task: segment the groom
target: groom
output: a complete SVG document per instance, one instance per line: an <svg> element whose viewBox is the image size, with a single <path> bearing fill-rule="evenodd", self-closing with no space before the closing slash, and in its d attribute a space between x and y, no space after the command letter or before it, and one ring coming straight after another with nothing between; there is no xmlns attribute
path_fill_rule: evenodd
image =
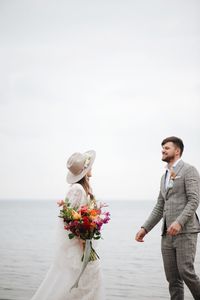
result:
<svg viewBox="0 0 200 300"><path fill-rule="evenodd" d="M167 138L162 141L162 160L167 162L166 171L161 180L160 191L157 202L152 211L149 217L136 235L135 240L142 243L144 237L163 217L162 236L162 244L161 248L166 278L169 283L169 291L171 296L171 300L184 300L184 287L183 282L188 286L195 300L200 300L200 278L195 274L194 265L198 232L200 232L200 225L196 211L199 204L200 196L200 178L196 169L192 166L182 161L181 157L184 147L182 140L173 136Z"/></svg>

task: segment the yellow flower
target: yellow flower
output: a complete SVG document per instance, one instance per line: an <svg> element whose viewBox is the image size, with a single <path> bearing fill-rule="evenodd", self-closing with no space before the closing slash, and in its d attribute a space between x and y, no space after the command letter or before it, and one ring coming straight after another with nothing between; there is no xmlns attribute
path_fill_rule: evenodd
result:
<svg viewBox="0 0 200 300"><path fill-rule="evenodd" d="M73 209L72 213L73 219L77 220L81 218L81 215L75 211Z"/></svg>

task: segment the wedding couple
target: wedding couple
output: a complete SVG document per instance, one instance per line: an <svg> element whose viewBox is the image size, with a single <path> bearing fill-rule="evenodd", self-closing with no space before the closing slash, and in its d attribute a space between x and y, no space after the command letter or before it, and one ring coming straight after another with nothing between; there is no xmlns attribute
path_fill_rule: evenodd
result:
<svg viewBox="0 0 200 300"><path fill-rule="evenodd" d="M161 179L160 191L157 202L149 217L136 235L135 239L139 242L143 242L144 236L163 218L162 237L162 253L166 277L169 284L169 291L172 300L184 300L184 282L188 287L195 300L200 300L200 281L194 270L194 263L197 241L197 235L200 230L200 224L196 212L199 203L200 193L200 179L197 170L192 166L182 161L181 157L184 147L182 140L176 137L168 137L162 141L162 160L167 162L166 172ZM105 300L102 285L102 275L99 260L89 262L80 280L78 288L73 289L70 293L70 289L77 277L81 268L82 246L82 242L77 238L70 240L63 225L63 220L59 219L57 238L57 249L54 261L44 280L31 300ZM79 153L74 153L69 159L67 163L68 172L67 181L71 186L68 192L67 197L72 205L76 207L83 205L94 198L88 179L92 176L91 171L95 156L95 151L89 151L83 154Z"/></svg>

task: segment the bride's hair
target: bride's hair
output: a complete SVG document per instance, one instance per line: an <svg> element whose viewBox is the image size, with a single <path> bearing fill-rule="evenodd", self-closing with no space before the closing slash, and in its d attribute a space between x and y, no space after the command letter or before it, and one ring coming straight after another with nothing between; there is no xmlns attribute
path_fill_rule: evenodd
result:
<svg viewBox="0 0 200 300"><path fill-rule="evenodd" d="M91 200L95 199L94 198L94 196L91 190L90 183L89 185L89 180L86 174L82 179L77 182L78 183L82 185L86 193L86 195L89 195Z"/></svg>

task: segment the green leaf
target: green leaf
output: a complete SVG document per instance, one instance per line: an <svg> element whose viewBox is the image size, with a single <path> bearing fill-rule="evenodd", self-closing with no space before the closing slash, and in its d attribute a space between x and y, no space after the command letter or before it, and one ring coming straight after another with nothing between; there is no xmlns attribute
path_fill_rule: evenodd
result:
<svg viewBox="0 0 200 300"><path fill-rule="evenodd" d="M72 233L69 233L68 235L70 240L71 239L75 237L76 236Z"/></svg>

